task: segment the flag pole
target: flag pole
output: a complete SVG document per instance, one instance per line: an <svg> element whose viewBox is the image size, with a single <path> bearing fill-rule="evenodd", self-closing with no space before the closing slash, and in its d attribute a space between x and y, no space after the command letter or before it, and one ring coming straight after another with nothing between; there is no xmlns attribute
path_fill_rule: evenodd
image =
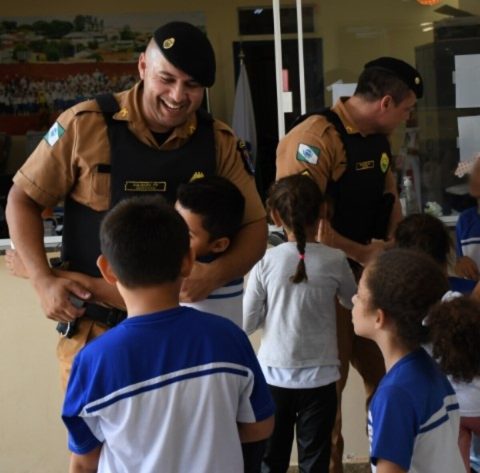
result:
<svg viewBox="0 0 480 473"><path fill-rule="evenodd" d="M306 102L305 79L304 56L303 29L302 4L302 0L296 0L297 23L298 45L299 76L300 91L301 111L301 115L306 114Z"/></svg>
<svg viewBox="0 0 480 473"><path fill-rule="evenodd" d="M275 60L276 80L277 102L278 128L278 133L279 141L285 134L285 121L283 103L283 76L282 71L283 67L282 60L281 26L280 15L280 4L279 0L272 0L273 8L274 30Z"/></svg>

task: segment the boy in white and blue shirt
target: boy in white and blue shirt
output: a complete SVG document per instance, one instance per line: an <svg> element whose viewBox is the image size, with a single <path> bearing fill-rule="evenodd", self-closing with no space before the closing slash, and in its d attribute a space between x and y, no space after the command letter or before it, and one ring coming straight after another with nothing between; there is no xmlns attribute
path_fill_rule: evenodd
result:
<svg viewBox="0 0 480 473"><path fill-rule="evenodd" d="M179 188L175 207L185 220L189 228L192 249L194 250L197 262L201 264L213 263L218 257L228 249L233 238L241 227L243 219L245 204L244 197L238 188L227 179L217 176L209 176L200 178L183 185ZM209 294L206 299L192 303L181 303L184 305L228 318L242 328L243 278L237 278Z"/></svg>
<svg viewBox="0 0 480 473"><path fill-rule="evenodd" d="M469 193L473 198L477 200L477 205L462 212L459 217L456 226L456 247L457 261L455 267L455 271L458 276L472 280L478 280L480 275L479 271L480 265L480 216L479 212L480 192L480 159L477 159L474 164L468 181Z"/></svg>
<svg viewBox="0 0 480 473"><path fill-rule="evenodd" d="M246 335L229 320L179 305L179 294L183 276L187 277L193 264L187 226L181 217L158 196L121 201L107 216L102 225L100 268L106 281L116 285L126 303L129 318L87 346L76 356L67 390L62 416L69 433L69 447L72 452L70 473L89 471L125 473L130 472L143 473L195 471L199 472L244 472L243 446L257 443L267 438L272 430L274 406L253 350Z"/></svg>

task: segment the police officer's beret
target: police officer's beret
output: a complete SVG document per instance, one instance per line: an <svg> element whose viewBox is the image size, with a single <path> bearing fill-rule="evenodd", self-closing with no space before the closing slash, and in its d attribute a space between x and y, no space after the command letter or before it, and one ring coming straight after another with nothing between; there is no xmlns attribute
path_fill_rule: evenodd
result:
<svg viewBox="0 0 480 473"><path fill-rule="evenodd" d="M421 98L423 95L423 81L421 76L417 70L409 64L399 59L391 57L381 57L365 64L365 70L372 67L385 69L396 75L400 79L414 92L417 98Z"/></svg>
<svg viewBox="0 0 480 473"><path fill-rule="evenodd" d="M215 81L216 64L214 51L210 42L205 34L198 28L188 23L182 22L171 22L162 26L155 31L153 37L160 50L167 60L177 68L189 75L200 84L206 87L212 86Z"/></svg>

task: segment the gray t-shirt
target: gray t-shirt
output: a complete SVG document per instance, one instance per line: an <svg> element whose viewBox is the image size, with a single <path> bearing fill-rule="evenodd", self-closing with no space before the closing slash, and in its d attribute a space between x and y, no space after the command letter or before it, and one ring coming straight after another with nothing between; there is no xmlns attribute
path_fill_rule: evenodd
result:
<svg viewBox="0 0 480 473"><path fill-rule="evenodd" d="M258 357L264 365L282 368L298 368L339 364L336 331L336 318L335 301L337 297L342 305L348 308L352 308L351 299L356 291L356 284L345 255L342 251L330 248L319 243L307 243L305 253L305 261L308 280L298 284L291 283L290 278L295 272L299 259L296 243L288 242L268 250L263 259L257 263L250 273L244 298L244 329L248 335L263 326L263 335Z"/></svg>

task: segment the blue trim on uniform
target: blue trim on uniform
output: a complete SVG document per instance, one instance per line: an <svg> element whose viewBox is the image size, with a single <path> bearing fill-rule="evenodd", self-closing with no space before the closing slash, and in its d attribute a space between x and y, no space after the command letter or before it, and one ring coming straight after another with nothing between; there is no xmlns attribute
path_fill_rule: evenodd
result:
<svg viewBox="0 0 480 473"><path fill-rule="evenodd" d="M212 294L207 297L207 299L226 299L230 298L237 297L243 294L243 289L241 290L233 293L223 294Z"/></svg>
<svg viewBox="0 0 480 473"><path fill-rule="evenodd" d="M86 409L87 413L95 412L115 403L121 400L141 394L150 391L162 388L162 387L186 380L219 373L227 373L241 376L248 377L248 371L238 369L222 367L223 368L214 368L181 375L162 381L127 392L114 397L102 403L97 404L94 406Z"/></svg>
<svg viewBox="0 0 480 473"><path fill-rule="evenodd" d="M228 287L238 285L243 285L244 279L243 277L234 280L224 285L223 287Z"/></svg>
<svg viewBox="0 0 480 473"><path fill-rule="evenodd" d="M480 239L468 239L471 241L467 241L463 240L461 241L461 245L464 246L475 245L480 243Z"/></svg>
<svg viewBox="0 0 480 473"><path fill-rule="evenodd" d="M436 421L420 429L419 428L419 433L425 433L432 430L442 424L450 420L448 413L450 411L458 410L459 409L459 405L458 403L447 406L446 405L446 409L447 413Z"/></svg>

